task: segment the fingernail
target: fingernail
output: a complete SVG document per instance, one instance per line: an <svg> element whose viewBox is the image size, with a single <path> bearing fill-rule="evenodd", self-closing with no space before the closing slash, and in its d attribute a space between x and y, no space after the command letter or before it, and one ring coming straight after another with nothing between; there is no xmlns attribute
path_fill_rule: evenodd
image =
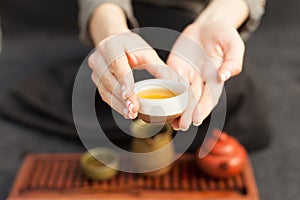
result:
<svg viewBox="0 0 300 200"><path fill-rule="evenodd" d="M134 119L134 117L133 113L130 113L129 111L128 116L130 119Z"/></svg>
<svg viewBox="0 0 300 200"><path fill-rule="evenodd" d="M127 108L123 108L123 112L125 116L129 116L128 115L129 112Z"/></svg>
<svg viewBox="0 0 300 200"><path fill-rule="evenodd" d="M221 79L224 83L226 80L226 75L227 74L223 73L221 75Z"/></svg>
<svg viewBox="0 0 300 200"><path fill-rule="evenodd" d="M136 112L131 114L133 115L133 119L135 119L138 115L138 113Z"/></svg>
<svg viewBox="0 0 300 200"><path fill-rule="evenodd" d="M123 99L125 100L126 98L126 94L127 94L125 85L122 85L121 88L121 94Z"/></svg>
<svg viewBox="0 0 300 200"><path fill-rule="evenodd" d="M192 121L194 126L199 126L202 122L202 121L199 108L198 107L195 111L197 112L195 114L194 112L193 120L194 121Z"/></svg>
<svg viewBox="0 0 300 200"><path fill-rule="evenodd" d="M229 70L225 72L226 76L227 81L231 76L231 72Z"/></svg>
<svg viewBox="0 0 300 200"><path fill-rule="evenodd" d="M193 124L195 126L200 126L201 125L203 121L202 121L195 123L194 121Z"/></svg>
<svg viewBox="0 0 300 200"><path fill-rule="evenodd" d="M181 130L178 128L174 128L174 127L172 128L176 131L177 131Z"/></svg>
<svg viewBox="0 0 300 200"><path fill-rule="evenodd" d="M121 88L122 92L124 90L126 90L126 89L125 85L122 85Z"/></svg>
<svg viewBox="0 0 300 200"><path fill-rule="evenodd" d="M230 78L231 74L232 73L228 70L224 72L221 74L221 80L224 82Z"/></svg>
<svg viewBox="0 0 300 200"><path fill-rule="evenodd" d="M184 129L180 129L185 132L186 131L190 128L188 127Z"/></svg>
<svg viewBox="0 0 300 200"><path fill-rule="evenodd" d="M133 105L132 101L128 100L126 101L126 105L130 113L134 113L132 112L133 106Z"/></svg>

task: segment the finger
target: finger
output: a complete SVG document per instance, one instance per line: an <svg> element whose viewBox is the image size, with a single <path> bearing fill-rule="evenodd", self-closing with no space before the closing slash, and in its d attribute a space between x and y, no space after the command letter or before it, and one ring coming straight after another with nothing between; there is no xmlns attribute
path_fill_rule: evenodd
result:
<svg viewBox="0 0 300 200"><path fill-rule="evenodd" d="M92 72L91 77L91 78L93 82L96 86L98 88L99 83L99 79L98 75L94 72Z"/></svg>
<svg viewBox="0 0 300 200"><path fill-rule="evenodd" d="M133 120L133 116L130 116L130 113L128 109L125 104L121 101L111 93L107 90L106 91L105 89L101 91L102 95L101 96L102 100L112 107L113 109L122 115L127 119L132 118ZM99 92L100 94L100 91Z"/></svg>
<svg viewBox="0 0 300 200"><path fill-rule="evenodd" d="M130 112L127 106L123 104L123 102L119 100L116 96L109 92L108 92L106 96L108 103L111 107L122 115L127 119L134 119L136 118L138 114Z"/></svg>
<svg viewBox="0 0 300 200"><path fill-rule="evenodd" d="M95 85L97 85L98 90L101 97L103 101L107 103L109 105L115 110L122 115L127 119L133 119L137 117L137 113L131 113L124 102L125 101L123 101L113 93L112 93L107 89L106 88L100 80L95 72L93 72L91 76L92 79Z"/></svg>
<svg viewBox="0 0 300 200"><path fill-rule="evenodd" d="M180 129L179 126L179 119L181 118L178 118L174 120L171 124L172 128L177 131Z"/></svg>
<svg viewBox="0 0 300 200"><path fill-rule="evenodd" d="M114 37L110 38L99 44L97 49L103 56L105 60L109 65L109 70L115 77L121 86L121 95L124 100L126 100L126 105L128 105L128 109L133 113L136 113L139 108L139 104L137 99L134 93L134 81L132 71L125 53L126 51L126 42L131 41L131 43L136 43L132 38L132 33L126 32L127 33L120 34Z"/></svg>
<svg viewBox="0 0 300 200"><path fill-rule="evenodd" d="M200 113L198 103L197 103L194 109L192 116L192 121L195 126L199 126L202 122L202 118L200 117ZM197 97L199 103L203 95L203 91L205 87L205 83L201 83L203 84L200 86L199 86L201 93L199 91L199 95L200 95L198 99Z"/></svg>
<svg viewBox="0 0 300 200"><path fill-rule="evenodd" d="M145 65L141 65L137 67L134 68L137 69L143 69L147 71L156 78L160 79L164 79L178 81L185 81L185 79L183 78L178 74L171 68L164 64L162 65L151 64L147 64Z"/></svg>
<svg viewBox="0 0 300 200"><path fill-rule="evenodd" d="M90 65L96 75L93 76L98 78L97 82L98 81L100 81L102 86L104 86L106 90L107 90L115 96L126 105L129 107L127 108L133 116L135 116L138 108L138 105L134 110L134 101L136 106L138 104L137 99L135 102L134 99L136 98L127 99L126 95L127 93L125 89L125 86L123 84L123 90L120 83L117 79L112 73L107 66L104 58L100 53L96 51L91 55L89 59ZM110 64L114 66L115 63ZM126 80L123 82L127 83ZM94 83L97 84L98 86L98 83Z"/></svg>
<svg viewBox="0 0 300 200"><path fill-rule="evenodd" d="M189 63L183 59L175 55L170 55L168 64L169 64L177 70L181 74L188 79L189 83L191 84L190 88L189 101L189 106L187 109L180 118L176 125L174 122L173 127L178 128L180 128L186 131L192 122L193 113L200 98L202 94L202 90L204 81L201 77L200 73Z"/></svg>
<svg viewBox="0 0 300 200"><path fill-rule="evenodd" d="M135 88L133 74L130 66L127 59L126 55L122 55L122 56L114 61L110 64L110 70L117 80L121 86L121 95L124 100L126 100L126 104L131 113L135 113L137 112L139 108L139 104L137 98L134 93L134 86Z"/></svg>
<svg viewBox="0 0 300 200"><path fill-rule="evenodd" d="M166 63L167 63L167 65L172 67L176 72L187 80L190 80L190 75L189 71L191 66L183 59L176 55L172 53L170 53Z"/></svg>
<svg viewBox="0 0 300 200"><path fill-rule="evenodd" d="M142 69L146 70L152 75L157 78L172 80L178 81L180 79L177 73L169 67L163 62L155 51L156 50L150 49L152 50L146 49L148 50L141 50L129 53L127 55L130 65L132 68L137 69Z"/></svg>
<svg viewBox="0 0 300 200"><path fill-rule="evenodd" d="M97 87L99 93L103 101L110 105L111 107L121 114L124 115L123 110L125 107L124 103L117 98L109 91L102 85L99 78L95 72L93 72L91 76L91 78L94 83Z"/></svg>
<svg viewBox="0 0 300 200"><path fill-rule="evenodd" d="M104 59L100 53L96 51L89 57L89 62L92 69L93 70L92 77L92 79L94 75L95 80L97 77L97 81L101 81L102 85L110 92L114 94L122 101L121 88L121 87L115 76L109 71L109 67L106 64ZM98 83L94 83L97 85L98 85Z"/></svg>
<svg viewBox="0 0 300 200"><path fill-rule="evenodd" d="M195 106L193 108L193 113L195 109L197 109L197 101L198 103L202 95L203 89L203 88L205 84L203 80L200 76L201 75L197 75L192 82L191 89L193 93L193 95L195 99ZM191 120L190 124L193 120L193 114L192 112L191 114Z"/></svg>
<svg viewBox="0 0 300 200"><path fill-rule="evenodd" d="M213 103L211 95L209 91L209 89L207 85L205 85L203 89L203 93L193 114L193 123L195 126L199 126L204 120L205 119L206 119L213 109L215 105Z"/></svg>
<svg viewBox="0 0 300 200"><path fill-rule="evenodd" d="M94 52L89 56L88 60L88 64L90 68L94 71L95 71L99 78L102 74L108 67L104 58L98 51L96 51Z"/></svg>
<svg viewBox="0 0 300 200"><path fill-rule="evenodd" d="M189 98L189 102L188 106L179 119L178 124L180 129L184 131L188 130L189 126L191 125L192 121L193 112L196 106L198 101L197 100L195 97L194 93L192 88L190 86L189 91L189 95L188 100Z"/></svg>
<svg viewBox="0 0 300 200"><path fill-rule="evenodd" d="M224 60L219 70L219 80L223 82L227 80L231 77L237 75L242 71L243 59L245 50L245 46L243 41L242 40L239 35L237 35L225 45L224 52Z"/></svg>
<svg viewBox="0 0 300 200"><path fill-rule="evenodd" d="M123 99L122 94L122 87L118 81L117 80L115 76L108 70L106 70L99 79L103 87L115 96L121 101L125 104L126 100Z"/></svg>

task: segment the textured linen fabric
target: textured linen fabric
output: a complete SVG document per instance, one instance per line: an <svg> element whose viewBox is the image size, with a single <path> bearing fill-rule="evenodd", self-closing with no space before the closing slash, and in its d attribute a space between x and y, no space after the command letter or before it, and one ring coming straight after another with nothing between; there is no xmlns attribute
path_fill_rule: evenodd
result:
<svg viewBox="0 0 300 200"><path fill-rule="evenodd" d="M0 52L1 54L2 46L2 36L1 23L1 17L0 20Z"/></svg>
<svg viewBox="0 0 300 200"><path fill-rule="evenodd" d="M114 3L120 6L124 11L131 26L131 27L135 28L139 26L138 21L134 15L134 10L132 7L132 0L78 0L79 6L79 18L80 38L87 44L92 44L89 34L88 30L89 20L95 9L100 5L104 3L109 2ZM265 0L243 0L248 3L250 11L250 15L244 24L239 29L241 36L244 40L248 39L251 33L255 31L258 27L265 10ZM161 7L174 7L182 9L190 12L190 14L195 16L199 15L209 1L207 0L134 0L141 2L154 5Z"/></svg>

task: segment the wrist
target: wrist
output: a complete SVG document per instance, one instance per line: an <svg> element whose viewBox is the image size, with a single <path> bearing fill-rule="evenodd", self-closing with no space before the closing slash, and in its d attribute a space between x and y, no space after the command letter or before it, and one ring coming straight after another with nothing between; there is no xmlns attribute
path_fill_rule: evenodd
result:
<svg viewBox="0 0 300 200"><path fill-rule="evenodd" d="M236 29L239 28L248 17L249 15L249 8L247 3L246 0L212 0L205 10L202 13L195 21L196 23L200 23L200 24L204 23L217 22L223 22L229 24L230 24L236 28Z"/></svg>
<svg viewBox="0 0 300 200"><path fill-rule="evenodd" d="M108 37L119 34L130 31L128 28L124 27L124 28L116 26L112 27L114 26L112 26L110 27L105 30L104 30L102 35L103 39L102 40Z"/></svg>
<svg viewBox="0 0 300 200"><path fill-rule="evenodd" d="M102 41L104 39L110 36L128 31L129 31L127 24L127 21L126 16L122 8L119 6L113 3L104 3L99 6L95 10L92 16L91 16L89 29L91 37L95 45ZM112 12L114 16L112 18Z"/></svg>

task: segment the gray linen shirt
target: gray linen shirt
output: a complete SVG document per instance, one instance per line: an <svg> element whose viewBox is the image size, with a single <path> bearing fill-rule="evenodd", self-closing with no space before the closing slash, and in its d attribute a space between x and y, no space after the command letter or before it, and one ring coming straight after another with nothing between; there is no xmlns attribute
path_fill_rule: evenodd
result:
<svg viewBox="0 0 300 200"><path fill-rule="evenodd" d="M2 30L1 30L1 21L0 21L0 55L2 50ZM1 19L0 19L1 20Z"/></svg>
<svg viewBox="0 0 300 200"><path fill-rule="evenodd" d="M94 11L97 7L103 3L107 2L111 2L116 4L120 6L124 11L128 19L131 24L131 26L135 28L139 26L137 21L133 13L132 4L131 0L78 0L79 6L79 21L80 37L84 42L88 44L92 44L89 34L88 29L89 20ZM255 31L258 27L260 23L261 18L265 11L265 0L244 0L249 4L250 14L247 20L239 30L240 30L241 37L245 40L249 37L251 33ZM164 7L173 6L180 8L185 9L195 14L200 14L207 2L210 2L206 0L138 0L140 1L150 3L155 5Z"/></svg>

